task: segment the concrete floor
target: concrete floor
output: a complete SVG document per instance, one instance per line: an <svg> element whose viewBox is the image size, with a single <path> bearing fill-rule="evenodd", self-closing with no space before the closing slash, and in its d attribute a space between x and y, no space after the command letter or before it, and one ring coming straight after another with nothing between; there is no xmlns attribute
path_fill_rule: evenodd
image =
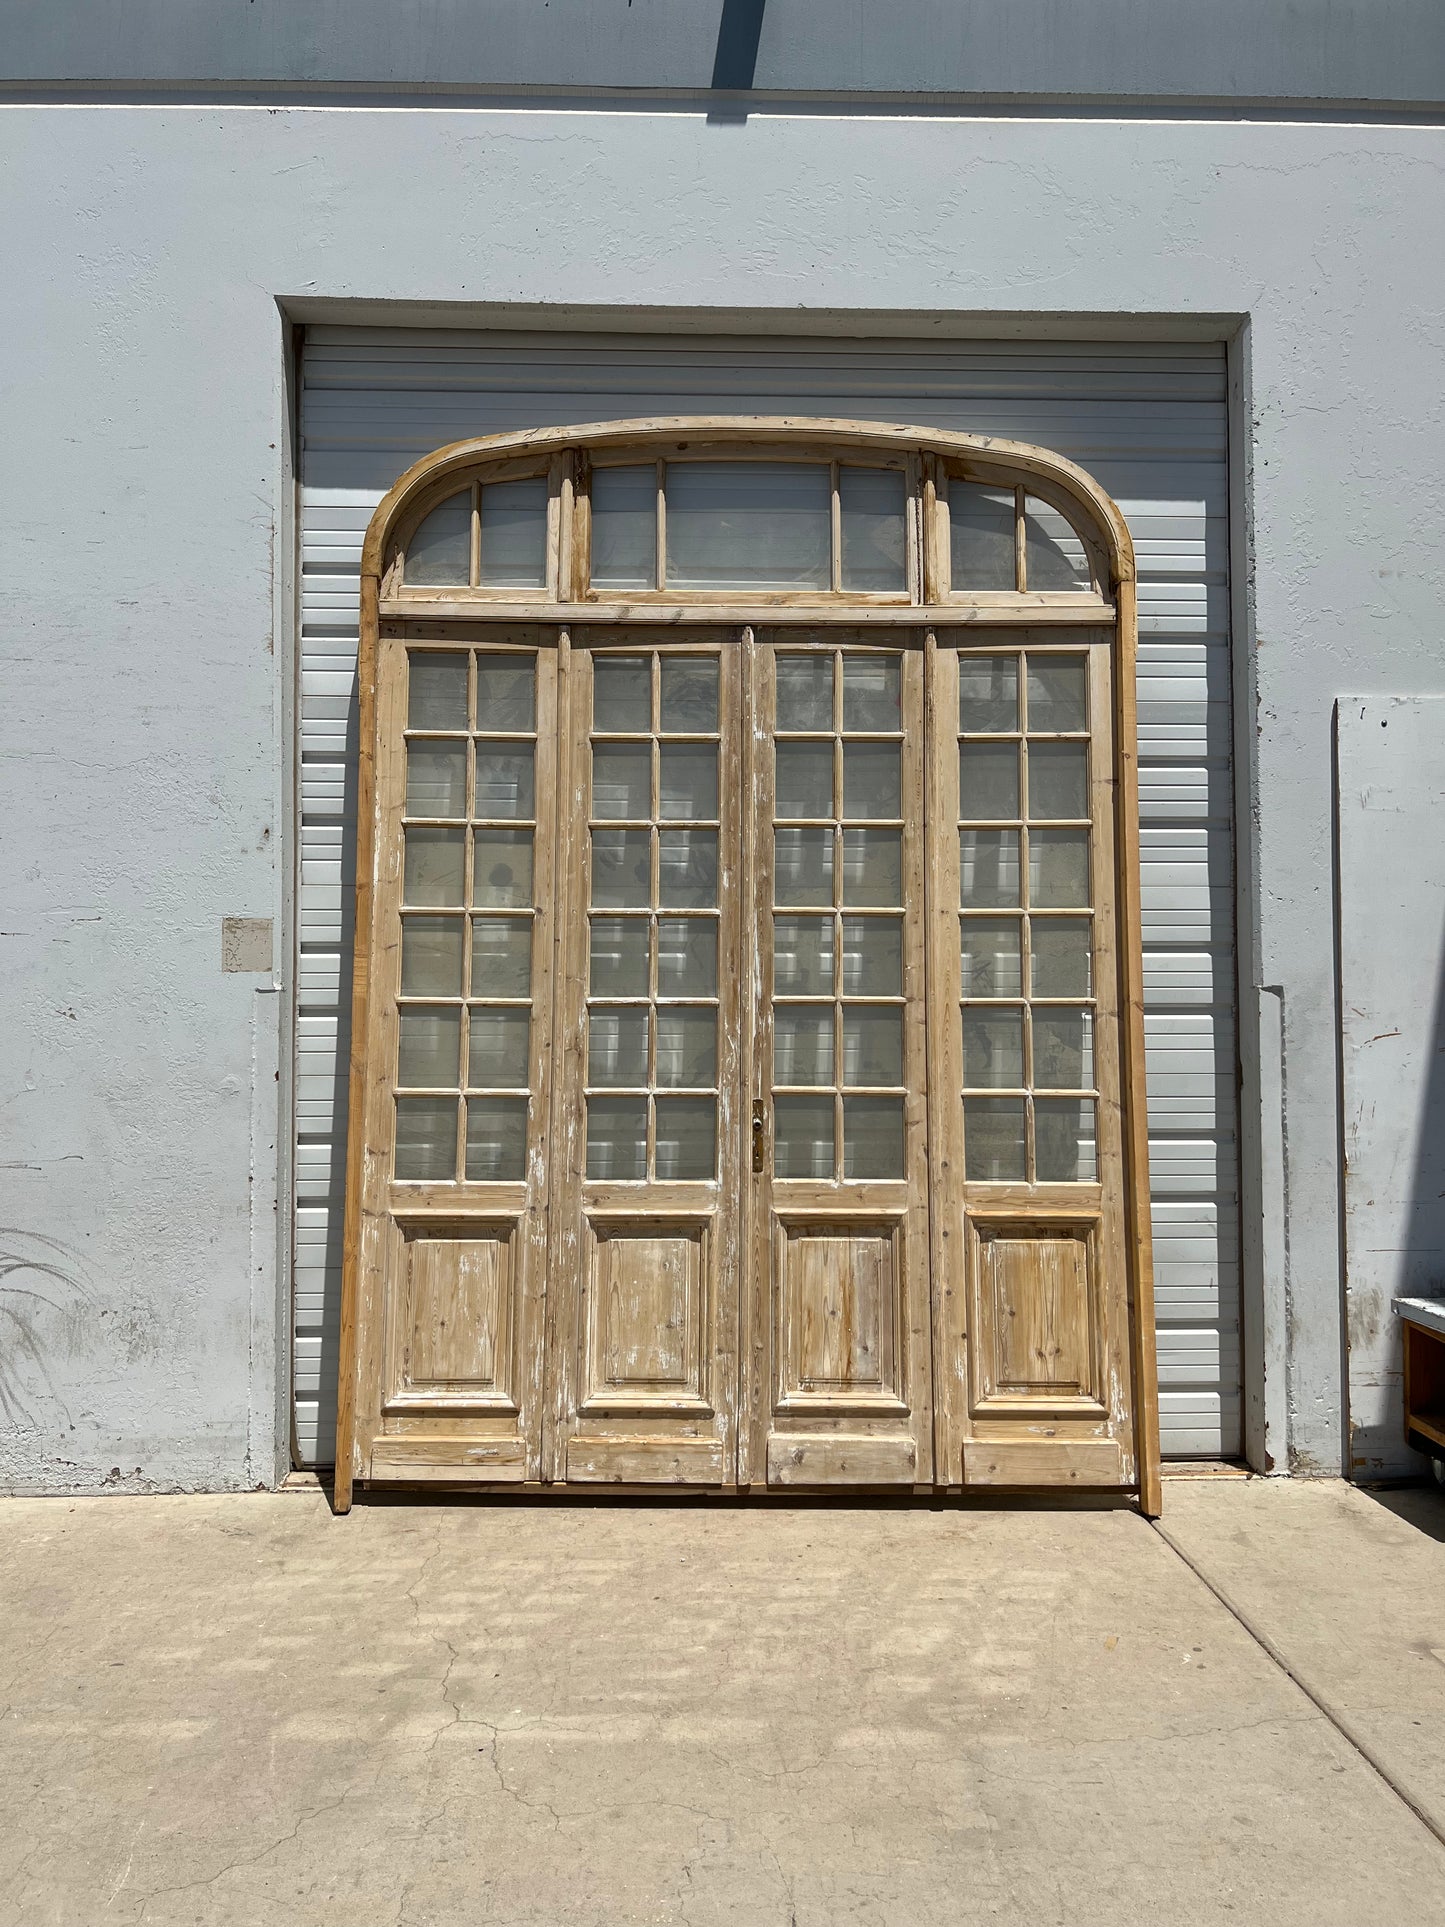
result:
<svg viewBox="0 0 1445 1927"><path fill-rule="evenodd" d="M1420 1813L1445 1832L1445 1496L1224 1480L1166 1484L1166 1538L1128 1511L387 1504L332 1521L320 1495L10 1501L0 1509L0 1924L236 1924L240 1927L615 1927L634 1922L700 1927L1144 1926L1385 1927L1445 1920L1445 1848ZM1276 1647L1288 1672L1185 1563L1191 1560ZM1400 1782L1389 1786L1319 1702Z"/></svg>

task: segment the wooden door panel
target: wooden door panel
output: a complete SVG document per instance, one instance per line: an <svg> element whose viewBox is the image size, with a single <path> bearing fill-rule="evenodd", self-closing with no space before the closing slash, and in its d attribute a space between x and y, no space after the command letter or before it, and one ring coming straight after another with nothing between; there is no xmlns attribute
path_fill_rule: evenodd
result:
<svg viewBox="0 0 1445 1927"><path fill-rule="evenodd" d="M907 1414L903 1299L906 1273L902 1217L873 1223L806 1218L796 1222L779 1213L775 1219L774 1266L778 1326L775 1350L779 1369L773 1404L777 1413L820 1411L902 1415Z"/></svg>
<svg viewBox="0 0 1445 1927"><path fill-rule="evenodd" d="M973 634L929 642L930 1121L933 1149L933 1279L940 1482L993 1485L1119 1485L1135 1478L1125 1242L1115 878L1115 787L1109 638Z"/></svg>
<svg viewBox="0 0 1445 1927"><path fill-rule="evenodd" d="M972 1408L978 1417L1021 1417L1052 1415L1107 1419L1103 1379L1103 1333L1099 1302L1099 1225L1096 1218L1067 1223L970 1216L968 1228L972 1308Z"/></svg>
<svg viewBox="0 0 1445 1927"><path fill-rule="evenodd" d="M556 652L547 633L518 625L480 635L429 623L389 628L378 643L374 879L362 1133L365 1206L358 1231L359 1332L353 1469L371 1480L514 1481L541 1474L544 1302L547 1250L558 682Z"/></svg>
<svg viewBox="0 0 1445 1927"><path fill-rule="evenodd" d="M613 1222L593 1214L585 1230L586 1372L579 1410L583 1415L627 1413L652 1416L711 1416L709 1371L712 1331L710 1277L714 1239L710 1220L646 1223L630 1217Z"/></svg>
<svg viewBox="0 0 1445 1927"><path fill-rule="evenodd" d="M468 1222L449 1231L411 1228L405 1237L404 1280L394 1296L395 1320L385 1413L459 1406L514 1415L520 1410L516 1345L521 1313L518 1301L521 1278L518 1222L505 1220L494 1223Z"/></svg>
<svg viewBox="0 0 1445 1927"><path fill-rule="evenodd" d="M752 871L751 1094L761 1125L752 1181L751 1291L750 1477L776 1484L915 1484L931 1476L924 1002L924 904L921 650L899 637L803 631L765 635L753 649L749 851Z"/></svg>
<svg viewBox="0 0 1445 1927"><path fill-rule="evenodd" d="M565 1168L554 1211L557 1286L549 1360L554 1375L547 1477L579 1481L725 1483L736 1478L737 1299L741 1161L738 1006L741 692L736 640L697 630L681 641L610 631L567 649L567 850L564 860L560 1031L564 1046L555 1143Z"/></svg>

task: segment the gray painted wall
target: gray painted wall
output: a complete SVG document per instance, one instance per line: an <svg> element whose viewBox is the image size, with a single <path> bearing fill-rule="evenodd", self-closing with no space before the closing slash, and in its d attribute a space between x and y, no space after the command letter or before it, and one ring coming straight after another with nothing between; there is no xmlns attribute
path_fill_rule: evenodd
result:
<svg viewBox="0 0 1445 1927"><path fill-rule="evenodd" d="M140 1485L239 1486L278 1476L278 1341L285 1323L275 1195L286 1102L286 990L270 978L221 971L223 917L283 917L289 897L290 483L283 300L533 322L538 307L581 325L674 307L817 331L860 309L894 311L911 328L1017 325L1126 334L1139 317L1247 316L1238 369L1237 689L1242 699L1243 1044L1260 1088L1245 1121L1262 1179L1253 1331L1270 1374L1255 1386L1255 1448L1280 1464L1336 1471L1343 1458L1338 1056L1333 955L1331 717L1336 693L1440 691L1438 624L1445 504L1440 366L1445 333L1445 137L1426 127L772 115L728 124L696 112L11 107L0 113L0 239L14 272L0 286L8 397L0 501L9 554L0 801L1 1223L17 1228L0 1248L0 1480L29 1489Z"/></svg>
<svg viewBox="0 0 1445 1927"><path fill-rule="evenodd" d="M395 0L128 0L125 6L34 5L32 0L5 0L0 9L0 77L31 81L174 82L647 90L750 89L783 94L818 93L1423 102L1445 100L1445 11L1433 0L1063 0L733 0Z"/></svg>

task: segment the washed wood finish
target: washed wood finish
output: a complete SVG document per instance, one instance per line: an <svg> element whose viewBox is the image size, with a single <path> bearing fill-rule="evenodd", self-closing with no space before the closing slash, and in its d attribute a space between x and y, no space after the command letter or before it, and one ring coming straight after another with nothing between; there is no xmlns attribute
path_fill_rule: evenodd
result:
<svg viewBox="0 0 1445 1927"><path fill-rule="evenodd" d="M356 1477L380 1484L925 1488L1129 1487L1158 1511L1158 1442L1147 1186L1134 742L1135 574L1124 520L1088 476L1050 452L978 437L868 424L743 418L630 422L484 438L443 449L405 474L373 518L363 556L356 952L336 1503L344 1511ZM468 1180L459 1100L456 1177L394 1178L407 663L415 650L525 654L536 666L534 886L526 1166L517 1183ZM1017 651L1086 660L1095 1173L1066 1183L1035 1167L1031 1096L1028 1171L1013 1178L968 1176L960 1021L959 664L973 655ZM717 1162L710 1180L587 1175L592 686L596 663L620 655L663 662L700 655L719 665ZM775 766L778 655L843 656L898 664L902 947L902 1162L896 1176L846 1175L842 1156L806 1176L775 1172L776 1127ZM825 461L832 477L833 571L828 589L763 593L594 590L590 583L592 473L614 462L656 462L659 558L666 530L663 462L702 457ZM858 595L840 588L838 476L847 461L899 468L907 480L906 590ZM486 481L546 478L546 588L498 591L479 586L478 503ZM950 583L949 477L1015 491L1015 590L965 594ZM470 588L406 587L405 543L430 509L460 489L473 491ZM1024 492L1064 513L1084 543L1092 583L1076 591L1029 591ZM849 1101L876 1091L837 1066L832 1097L840 1132ZM835 715L837 769L851 739ZM840 976L835 1051L845 1047Z"/></svg>

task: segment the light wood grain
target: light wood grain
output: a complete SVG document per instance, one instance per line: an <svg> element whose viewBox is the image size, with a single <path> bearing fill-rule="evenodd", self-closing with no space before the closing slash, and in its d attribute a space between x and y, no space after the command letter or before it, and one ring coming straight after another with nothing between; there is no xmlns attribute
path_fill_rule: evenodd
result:
<svg viewBox="0 0 1445 1927"><path fill-rule="evenodd" d="M652 419L484 438L438 451L401 478L367 531L362 588L357 913L335 1506L345 1511L353 1482L652 1485L1129 1485L1157 1512L1159 1483L1143 1072L1134 683L1134 559L1122 515L1088 476L1052 453L986 438L846 422ZM1099 1180L973 1185L964 1180L958 962L957 650L959 646L1089 654ZM417 646L530 650L537 665L537 812L528 1155L524 1183L392 1183L407 651ZM719 985L719 1165L715 1183L629 1185L587 1180L585 1129L590 674L594 655L615 648L654 655L707 650L722 671ZM772 1178L772 661L780 646L897 651L903 675L905 1174L898 1182ZM659 539L665 536L664 460L703 456L818 460L896 466L908 477L906 597L817 593L596 595L589 586L591 468L617 460L657 462ZM547 591L479 591L462 591L406 590L398 566L411 530L449 493L523 475L549 477ZM955 595L949 586L948 475L1031 492L1069 517L1089 549L1093 592ZM750 1170L754 1106L760 1106L764 1171Z"/></svg>

